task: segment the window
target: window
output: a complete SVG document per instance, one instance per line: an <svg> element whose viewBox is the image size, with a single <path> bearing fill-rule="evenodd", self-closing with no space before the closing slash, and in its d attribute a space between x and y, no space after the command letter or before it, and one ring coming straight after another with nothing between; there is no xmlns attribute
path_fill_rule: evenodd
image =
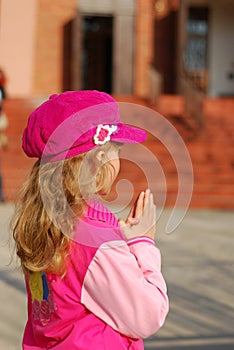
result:
<svg viewBox="0 0 234 350"><path fill-rule="evenodd" d="M198 88L205 92L207 88L207 56L208 34L208 19L209 9L206 7L190 7L188 10L188 16L186 26L186 35L187 37L184 54L184 69L187 75L194 83Z"/></svg>

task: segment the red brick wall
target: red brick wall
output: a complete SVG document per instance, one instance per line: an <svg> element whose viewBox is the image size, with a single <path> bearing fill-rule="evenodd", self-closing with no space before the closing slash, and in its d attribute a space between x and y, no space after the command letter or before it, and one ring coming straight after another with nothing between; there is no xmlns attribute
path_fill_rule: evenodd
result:
<svg viewBox="0 0 234 350"><path fill-rule="evenodd" d="M148 75L148 68L153 58L153 39L154 31L153 33L154 17L154 5L153 7L154 0L136 0L136 13L135 52L135 58L134 77L135 75L134 84L134 93L141 97L148 97L148 86L149 82Z"/></svg>
<svg viewBox="0 0 234 350"><path fill-rule="evenodd" d="M33 93L35 95L47 95L53 92L60 92L62 88L62 72L63 50L63 27L66 22L75 17L78 0L58 0L54 1L48 0L38 0L38 14L36 28L35 59Z"/></svg>

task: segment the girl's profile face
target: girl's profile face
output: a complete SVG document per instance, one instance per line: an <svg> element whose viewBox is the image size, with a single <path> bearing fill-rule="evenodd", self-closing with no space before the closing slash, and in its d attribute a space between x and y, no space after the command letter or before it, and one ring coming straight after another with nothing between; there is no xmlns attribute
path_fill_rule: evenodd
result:
<svg viewBox="0 0 234 350"><path fill-rule="evenodd" d="M110 150L109 150L107 154L108 160L110 164L113 171L112 170L110 175L109 173L109 179L110 185L112 185L118 174L120 170L120 161L119 157L121 146L119 146L114 149Z"/></svg>
<svg viewBox="0 0 234 350"><path fill-rule="evenodd" d="M120 162L119 155L121 147L121 144L112 147L108 150L104 152L102 150L102 155L105 160L104 163L107 167L106 166L107 171L105 174L104 186L99 193L102 195L104 195L108 194L120 170Z"/></svg>

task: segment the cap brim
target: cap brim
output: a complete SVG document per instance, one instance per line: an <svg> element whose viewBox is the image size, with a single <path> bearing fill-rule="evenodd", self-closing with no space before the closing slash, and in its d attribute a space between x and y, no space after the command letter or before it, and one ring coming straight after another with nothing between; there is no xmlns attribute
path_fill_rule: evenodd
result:
<svg viewBox="0 0 234 350"><path fill-rule="evenodd" d="M124 143L141 143L145 141L147 137L147 132L146 134L145 130L128 125L120 123L118 123L118 128L117 132L111 135L111 141L119 142Z"/></svg>
<svg viewBox="0 0 234 350"><path fill-rule="evenodd" d="M51 142L47 144L48 149L44 150L42 162L49 162L61 160L75 156L89 151L97 146L93 143L93 139L96 129L95 127L93 130L89 130L74 142L72 142L72 138L65 138L65 143L62 144L63 147L61 149L57 148L56 151L51 152L50 145L55 146L61 146L61 134L59 133L54 135ZM117 123L117 130L111 134L110 141L128 144L140 143L145 141L147 134L145 131L139 128L128 125L121 123ZM66 135L71 135L71 129ZM73 134L73 139L75 138L75 134Z"/></svg>

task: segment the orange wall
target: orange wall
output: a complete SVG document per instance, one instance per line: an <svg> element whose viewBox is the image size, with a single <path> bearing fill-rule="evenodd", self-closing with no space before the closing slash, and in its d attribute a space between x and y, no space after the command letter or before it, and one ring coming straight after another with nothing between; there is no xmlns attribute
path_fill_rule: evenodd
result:
<svg viewBox="0 0 234 350"><path fill-rule="evenodd" d="M58 0L54 1L48 0L0 0L0 67L4 70L7 77L7 91L9 96L14 97L27 97L31 95L47 95L52 92L61 91L62 87L63 33L63 26L66 22L75 17L78 4L78 0Z"/></svg>
<svg viewBox="0 0 234 350"><path fill-rule="evenodd" d="M26 96L30 94L32 89L33 81L34 57L35 27L35 22L37 6L37 0L22 0L18 1L14 0L0 0L0 65L4 70L7 77L7 84L6 88L9 96Z"/></svg>

